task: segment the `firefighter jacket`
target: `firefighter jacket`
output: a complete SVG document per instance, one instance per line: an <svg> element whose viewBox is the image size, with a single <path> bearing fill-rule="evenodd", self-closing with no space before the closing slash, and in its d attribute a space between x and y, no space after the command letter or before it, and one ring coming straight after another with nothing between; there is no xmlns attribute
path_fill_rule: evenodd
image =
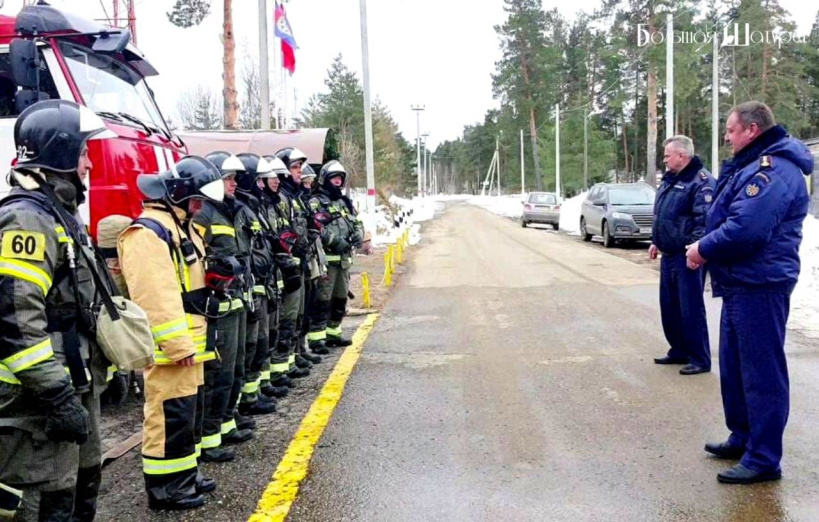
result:
<svg viewBox="0 0 819 522"><path fill-rule="evenodd" d="M333 199L325 189L319 189L310 200L309 205L314 214L322 213L326 215L321 237L328 264L341 264L343 269L352 265L352 250L356 234L359 242L363 236L363 226L357 216L354 209L349 205L344 197Z"/></svg>
<svg viewBox="0 0 819 522"><path fill-rule="evenodd" d="M157 203L147 203L138 221L145 219L158 223L170 233L170 244L146 226L136 223L122 232L118 239L118 249L122 271L132 300L146 311L156 345L155 363L159 365L173 364L194 354L196 363L215 359L215 353L208 349L205 316L194 313L187 313L183 304L183 294L203 289L205 285L203 258L205 250L203 240L186 219L185 211L174 208L178 221L183 225L181 229L167 208ZM192 264L187 264L179 243L186 237L195 246L197 258Z"/></svg>
<svg viewBox="0 0 819 522"><path fill-rule="evenodd" d="M98 300L88 261L96 259L83 225L76 217L76 189L69 182L48 176L47 180L63 210L63 220L85 244L76 245L52 211L48 199L43 193L15 187L0 207L0 426L14 427L37 433L43 429L43 419L49 408L38 401L38 396L60 396L64 393L93 391L97 395L103 392L109 373L109 365L93 339L93 323ZM76 269L72 274L69 268L69 255L76 256ZM19 171L19 175L40 176ZM79 254L82 247L87 258Z"/></svg>
<svg viewBox="0 0 819 522"><path fill-rule="evenodd" d="M193 226L204 239L207 255L222 258L235 257L245 267L249 268L251 248L249 231L252 225L249 215L243 209L244 205L235 199L226 197L223 202L204 201L202 210L193 217ZM229 310L238 312L244 309L244 304L249 298L251 280L249 272L238 277L229 290L230 302L223 303L220 312L225 312Z"/></svg>
<svg viewBox="0 0 819 522"><path fill-rule="evenodd" d="M253 277L251 288L252 295L268 297L268 287L274 284L275 277L274 272L274 260L266 230L262 223L264 219L261 202L256 196L237 190L237 197L242 203L241 211L244 215L247 224L242 229L240 233L244 235L244 239L250 246L250 261Z"/></svg>
<svg viewBox="0 0 819 522"><path fill-rule="evenodd" d="M292 230L298 237L291 249L293 255L301 263L306 263L308 255L311 255L311 242L309 238L308 227L308 220L310 215L303 201L301 200L299 187L289 188L284 182L279 191L280 200L277 205L281 226Z"/></svg>

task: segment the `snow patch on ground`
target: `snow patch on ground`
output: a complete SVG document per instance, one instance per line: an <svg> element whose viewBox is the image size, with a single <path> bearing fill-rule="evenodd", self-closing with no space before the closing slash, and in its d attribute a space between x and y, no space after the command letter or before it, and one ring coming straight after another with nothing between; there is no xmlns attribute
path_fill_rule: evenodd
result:
<svg viewBox="0 0 819 522"><path fill-rule="evenodd" d="M809 214L803 224L803 240L800 248L801 268L799 279L791 299L791 311L788 326L793 329L797 329L810 338L819 339L819 286L819 220Z"/></svg>

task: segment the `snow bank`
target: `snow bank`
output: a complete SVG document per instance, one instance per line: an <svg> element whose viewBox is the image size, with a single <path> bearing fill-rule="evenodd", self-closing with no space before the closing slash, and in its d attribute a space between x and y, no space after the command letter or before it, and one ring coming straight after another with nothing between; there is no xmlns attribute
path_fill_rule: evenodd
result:
<svg viewBox="0 0 819 522"><path fill-rule="evenodd" d="M421 241L421 227L419 223L433 219L436 212L443 208L443 200L451 198L418 198L408 199L392 196L389 201L390 205L377 205L374 210L366 210L366 191L356 191L350 195L353 200L366 231L371 235L371 246L377 246L395 243L405 231L410 230L410 244L415 245Z"/></svg>
<svg viewBox="0 0 819 522"><path fill-rule="evenodd" d="M515 218L520 218L523 211L523 203L525 196L518 194L517 195L497 196L472 196L467 199L468 203L481 207L495 214L506 217Z"/></svg>
<svg viewBox="0 0 819 522"><path fill-rule="evenodd" d="M803 240L800 248L801 266L800 277L791 299L791 310L788 327L799 330L807 336L813 338L819 338L819 300L817 296L819 292L819 220L810 215L805 220L803 226Z"/></svg>
<svg viewBox="0 0 819 522"><path fill-rule="evenodd" d="M579 226L582 204L586 200L587 192L583 192L578 195L563 201L561 205L559 228L564 232L574 235L579 235Z"/></svg>

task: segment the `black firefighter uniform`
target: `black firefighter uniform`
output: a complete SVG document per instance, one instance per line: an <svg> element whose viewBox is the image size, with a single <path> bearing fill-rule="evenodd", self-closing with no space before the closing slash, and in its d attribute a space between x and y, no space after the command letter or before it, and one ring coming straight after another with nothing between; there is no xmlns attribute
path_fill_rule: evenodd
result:
<svg viewBox="0 0 819 522"><path fill-rule="evenodd" d="M206 320L204 316L185 313L181 294L205 287L204 267L201 257L188 266L180 249L180 232L191 240L200 253L204 252L204 242L189 223L180 231L172 215L159 204L148 203L140 218L157 222L169 232L173 243L173 255L168 243L153 230L136 223L119 235L118 246L122 272L131 297L147 313L156 345L155 364L145 371L145 399L142 453L144 477L149 498L171 501L194 495L201 444L203 408L204 361L215 359L215 353L208 350ZM187 367L175 364L192 355L197 364ZM184 223L185 212L174 208L180 222Z"/></svg>
<svg viewBox="0 0 819 522"><path fill-rule="evenodd" d="M67 244L74 242L45 207L46 197L38 192L29 192L18 187L12 190L12 195L26 194L26 199L5 203L0 211L0 483L24 492L20 516L25 519L58 514L81 521L94 519L100 480L99 397L111 372L108 363L95 343L78 325L75 289L67 276L68 256ZM90 437L83 445L49 440L44 435L45 419L50 404L41 398L61 389L71 393L72 381L75 390L89 414ZM79 296L85 307L92 304L96 291L87 263L75 247ZM76 193L69 183L50 179L57 197L67 212L74 215L76 208L73 197L63 196ZM80 247L93 259L84 227L78 220L68 222L76 236L86 243ZM69 374L69 358L73 368ZM66 350L72 343L75 350Z"/></svg>

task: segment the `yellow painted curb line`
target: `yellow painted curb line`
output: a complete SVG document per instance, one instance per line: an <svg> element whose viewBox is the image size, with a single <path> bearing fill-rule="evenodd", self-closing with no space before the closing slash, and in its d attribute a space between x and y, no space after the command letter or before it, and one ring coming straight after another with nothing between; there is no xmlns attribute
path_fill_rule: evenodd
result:
<svg viewBox="0 0 819 522"><path fill-rule="evenodd" d="M301 481L307 476L309 464L315 448L340 399L348 379L360 356L365 341L377 320L378 314L370 314L352 337L352 345L345 350L302 422L258 503L256 510L249 518L247 522L280 522L285 520L293 503L296 499Z"/></svg>

